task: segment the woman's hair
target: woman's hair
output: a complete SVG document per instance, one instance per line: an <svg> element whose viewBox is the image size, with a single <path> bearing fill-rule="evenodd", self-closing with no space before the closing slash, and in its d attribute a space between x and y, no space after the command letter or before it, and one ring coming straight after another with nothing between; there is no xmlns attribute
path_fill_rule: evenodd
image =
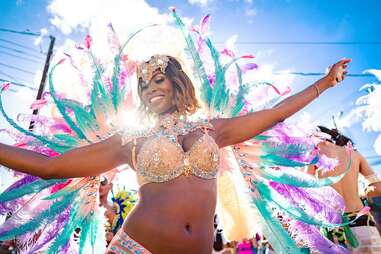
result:
<svg viewBox="0 0 381 254"><path fill-rule="evenodd" d="M167 56L169 60L168 64L165 70L165 76L170 80L172 84L174 89L174 93L173 102L176 107L178 112L183 115L193 114L199 107L198 101L197 101L195 93L195 89L190 79L187 75L183 70L179 62L175 57ZM149 116L152 116L153 114L146 105L142 102L140 106L140 110ZM138 84L138 94L141 100L142 90L142 84L144 81L139 77Z"/></svg>
<svg viewBox="0 0 381 254"><path fill-rule="evenodd" d="M340 132L336 129L330 129L326 127L322 126L318 126L319 130L324 133L329 134L331 137L331 139L326 140L328 141L335 144L339 146L346 146L350 141L353 145L353 141L349 138L339 133Z"/></svg>

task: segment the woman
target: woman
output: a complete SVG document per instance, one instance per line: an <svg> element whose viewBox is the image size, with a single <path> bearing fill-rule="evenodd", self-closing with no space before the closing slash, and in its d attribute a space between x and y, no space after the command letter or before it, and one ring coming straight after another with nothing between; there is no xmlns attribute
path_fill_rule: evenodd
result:
<svg viewBox="0 0 381 254"><path fill-rule="evenodd" d="M117 134L101 142L71 150L59 156L49 158L37 153L6 145L0 143L0 164L15 170L47 179L95 176L123 164L129 164L136 172L141 185L139 192L140 198L134 210L130 213L121 230L111 244L108 253L191 253L210 254L213 244L213 218L216 206L216 175L218 168L218 149L248 140L299 111L326 90L336 85L345 78L347 65L351 59L344 59L334 64L327 75L299 93L288 98L272 108L229 119L214 119L204 123L188 123L186 117L193 114L199 106L195 96L194 87L177 60L170 56L156 55L139 67L138 76L139 80L138 89L144 112L156 119L156 126L151 130L150 135L131 137L126 137L121 134ZM143 252L134 252L123 246L123 242Z"/></svg>

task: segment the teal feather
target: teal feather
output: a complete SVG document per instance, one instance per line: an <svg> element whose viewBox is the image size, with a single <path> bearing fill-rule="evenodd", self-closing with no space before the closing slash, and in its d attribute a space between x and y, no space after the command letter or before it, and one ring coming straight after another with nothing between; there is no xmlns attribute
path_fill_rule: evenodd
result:
<svg viewBox="0 0 381 254"><path fill-rule="evenodd" d="M120 57L118 54L114 59L114 65L112 79L112 87L111 96L113 104L115 111L119 110L118 109L120 99L119 96L119 84L120 66Z"/></svg>
<svg viewBox="0 0 381 254"><path fill-rule="evenodd" d="M239 89L238 93L235 97L235 103L232 110L231 111L231 117L234 117L238 115L242 110L246 103L245 100L245 96L248 92L249 91L247 87L243 83L242 75L242 71L240 67L236 64L236 68L238 79L239 85Z"/></svg>
<svg viewBox="0 0 381 254"><path fill-rule="evenodd" d="M13 189L12 190L8 192L4 192L0 194L0 203L16 199L29 194L36 193L42 190L58 183L63 183L67 181L66 179L56 179L44 180L40 179L42 180L37 180L33 182L23 185L19 188Z"/></svg>
<svg viewBox="0 0 381 254"><path fill-rule="evenodd" d="M59 235L55 238L54 242L50 245L49 249L46 254L52 254L59 253L59 249L60 251L68 242L73 234L75 229L79 226L81 218L78 218L78 204L77 204L70 210L70 214L69 223L65 225L65 226Z"/></svg>
<svg viewBox="0 0 381 254"><path fill-rule="evenodd" d="M72 110L78 126L82 131L89 131L94 132L98 130L99 128L94 115L90 112L87 112L79 103L72 101L64 99L61 100L63 106Z"/></svg>
<svg viewBox="0 0 381 254"><path fill-rule="evenodd" d="M49 208L44 210L36 216L26 223L18 227L5 232L0 235L0 241L8 240L17 236L22 235L28 232L36 231L40 227L48 223L53 220L59 214L64 210L71 205L74 197L74 194L66 197L61 200L54 202Z"/></svg>
<svg viewBox="0 0 381 254"><path fill-rule="evenodd" d="M80 140L77 139L77 138L67 134L53 134L54 138L61 144L63 144L69 148L68 150L73 148L77 146Z"/></svg>
<svg viewBox="0 0 381 254"><path fill-rule="evenodd" d="M280 183L285 184L291 185L296 187L311 188L316 188L325 186L329 186L341 180L349 171L352 164L352 160L351 156L349 161L344 172L336 176L328 177L320 179L309 177L303 177L300 171L290 168L289 167L285 173L283 170L275 170L268 167L263 166L259 169L261 169L261 176L269 180Z"/></svg>
<svg viewBox="0 0 381 254"><path fill-rule="evenodd" d="M136 31L130 35L126 41L125 42L120 49L119 56L119 57L121 56L124 49L133 38L138 34L144 30L148 28L158 26L158 24L150 24L152 25L148 25L141 28Z"/></svg>
<svg viewBox="0 0 381 254"><path fill-rule="evenodd" d="M80 229L81 227L79 242L79 254L82 254L83 252L84 247L91 231L92 224L96 222L93 221L93 214L91 214L84 219L82 223Z"/></svg>
<svg viewBox="0 0 381 254"><path fill-rule="evenodd" d="M263 165L281 166L290 167L303 167L307 165L317 164L315 163L319 160L318 159L317 155L311 162L306 163L294 161L295 160L285 158L281 156L274 154L268 154L264 155L261 155L260 158L261 160Z"/></svg>
<svg viewBox="0 0 381 254"><path fill-rule="evenodd" d="M99 225L99 219L95 219L94 217L94 221L91 225L90 240L90 242L91 246L95 246L96 239L98 235Z"/></svg>
<svg viewBox="0 0 381 254"><path fill-rule="evenodd" d="M223 113L226 108L228 104L229 95L227 91L226 86L225 74L219 58L219 54L215 47L213 45L209 38L205 38L206 45L207 45L214 63L215 70L215 74L216 78L212 92L212 99L211 104L214 110Z"/></svg>
<svg viewBox="0 0 381 254"><path fill-rule="evenodd" d="M299 143L293 144L274 142L262 142L262 151L265 153L270 154L274 154L292 156L298 156L310 153L314 148L314 146L312 145L305 144Z"/></svg>
<svg viewBox="0 0 381 254"><path fill-rule="evenodd" d="M33 137L45 144L50 148L60 153L64 152L65 151L71 147L64 146L59 144L40 135L38 135L25 129L20 126L9 117L5 111L3 106L2 99L2 92L0 92L0 110L3 116L10 125L17 130L25 135Z"/></svg>
<svg viewBox="0 0 381 254"><path fill-rule="evenodd" d="M61 100L57 98L55 90L53 83L53 74L55 69L59 64L59 63L55 65L54 65L49 73L49 86L50 92L54 102L62 116L66 122L70 127L77 135L80 139L84 139L88 141L89 142L82 131L74 122L67 113L64 105L61 101Z"/></svg>
<svg viewBox="0 0 381 254"><path fill-rule="evenodd" d="M184 37L185 41L187 45L187 51L190 55L195 65L194 70L196 74L196 75L200 81L201 87L201 96L203 100L207 105L209 107L211 106L212 98L212 89L200 56L198 53L193 40L190 34L186 31L184 23L182 21L177 14L174 11L172 12L176 26L180 29Z"/></svg>
<svg viewBox="0 0 381 254"><path fill-rule="evenodd" d="M91 94L91 111L93 115L94 115L96 119L98 118L98 114L101 113L101 115L107 115L110 110L109 110L112 106L112 102L108 96L102 84L98 81L93 82L94 85Z"/></svg>
<svg viewBox="0 0 381 254"><path fill-rule="evenodd" d="M271 208L268 207L265 202L262 198L253 198L252 201L258 209L262 217L262 230L264 234L271 244L276 253L293 254L303 254L302 250L300 250L294 241L286 231L283 227L278 220L273 217L272 214Z"/></svg>

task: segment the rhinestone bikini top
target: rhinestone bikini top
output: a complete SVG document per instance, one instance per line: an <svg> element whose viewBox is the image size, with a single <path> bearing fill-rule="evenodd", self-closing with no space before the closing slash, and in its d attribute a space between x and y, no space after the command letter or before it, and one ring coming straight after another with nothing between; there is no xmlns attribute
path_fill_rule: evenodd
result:
<svg viewBox="0 0 381 254"><path fill-rule="evenodd" d="M158 124L155 128L145 135L147 138L141 147L136 159L136 167L137 179L140 186L153 182L157 183L169 181L181 175L187 176L192 175L205 179L212 179L216 178L219 164L219 149L213 138L208 134L208 130L213 129L213 126L207 122L189 122L172 115L167 116L159 120ZM185 152L176 137L180 135L185 135L200 128L204 133L194 142L189 150Z"/></svg>

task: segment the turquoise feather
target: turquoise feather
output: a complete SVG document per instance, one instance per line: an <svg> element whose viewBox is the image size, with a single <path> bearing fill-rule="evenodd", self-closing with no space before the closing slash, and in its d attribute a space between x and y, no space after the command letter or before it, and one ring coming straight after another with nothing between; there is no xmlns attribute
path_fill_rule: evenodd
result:
<svg viewBox="0 0 381 254"><path fill-rule="evenodd" d="M79 242L79 254L82 254L83 252L84 247L88 238L89 238L89 234L91 231L92 224L96 222L93 221L93 215L91 214L84 219L82 223L80 229L81 227Z"/></svg>
<svg viewBox="0 0 381 254"><path fill-rule="evenodd" d="M64 105L61 101L61 100L57 98L54 86L53 85L53 75L54 71L59 64L59 63L55 65L54 65L49 73L49 86L50 92L54 102L62 116L66 122L70 127L77 135L80 139L84 139L88 141L89 143L89 141L86 137L82 131L74 122L67 113Z"/></svg>
<svg viewBox="0 0 381 254"><path fill-rule="evenodd" d="M74 114L78 127L83 131L89 131L94 132L98 130L99 128L98 124L97 124L95 116L90 112L87 112L80 104L70 100L62 99L61 102L64 107L72 110Z"/></svg>
<svg viewBox="0 0 381 254"><path fill-rule="evenodd" d="M291 254L303 254L302 250L300 250L294 241L286 231L283 227L278 220L273 217L271 210L261 198L253 198L252 201L258 209L262 217L262 229L263 233L269 241L276 253Z"/></svg>
<svg viewBox="0 0 381 254"><path fill-rule="evenodd" d="M73 234L75 229L79 227L77 226L80 224L79 220L81 220L77 217L78 211L78 204L77 204L71 209L70 214L69 223L65 225L63 229L55 239L51 245L50 245L49 249L46 254L52 254L59 253L59 252L68 242Z"/></svg>
<svg viewBox="0 0 381 254"><path fill-rule="evenodd" d="M58 183L63 183L67 181L66 179L52 179L48 180L37 180L33 182L24 185L19 188L13 189L12 190L8 192L4 192L0 194L0 203L16 199L26 195L39 192L46 188L50 187Z"/></svg>
<svg viewBox="0 0 381 254"><path fill-rule="evenodd" d="M211 106L212 98L212 89L209 81L203 64L201 58L196 49L192 38L186 30L184 23L182 21L176 13L175 11L172 12L176 26L180 29L184 37L185 41L187 45L187 51L190 55L192 58L195 65L194 68L197 77L199 78L201 86L201 96L203 100L209 108Z"/></svg>
<svg viewBox="0 0 381 254"><path fill-rule="evenodd" d="M0 241L8 240L17 236L22 235L28 232L36 231L40 227L48 223L53 220L59 214L64 210L71 205L72 201L73 201L74 195L70 195L61 200L54 202L48 209L44 210L36 216L26 223L20 226L9 231L5 232L0 235Z"/></svg>
<svg viewBox="0 0 381 254"><path fill-rule="evenodd" d="M59 144L40 135L38 135L25 129L20 126L9 117L5 111L3 106L2 99L2 92L0 92L0 110L3 116L10 125L17 130L25 135L33 137L45 144L50 148L60 153L64 152L65 151L71 147L64 146Z"/></svg>
<svg viewBox="0 0 381 254"><path fill-rule="evenodd" d="M119 92L119 84L120 66L120 57L118 54L114 59L114 65L112 79L112 87L111 96L113 104L115 111L118 111L119 101L120 103Z"/></svg>

